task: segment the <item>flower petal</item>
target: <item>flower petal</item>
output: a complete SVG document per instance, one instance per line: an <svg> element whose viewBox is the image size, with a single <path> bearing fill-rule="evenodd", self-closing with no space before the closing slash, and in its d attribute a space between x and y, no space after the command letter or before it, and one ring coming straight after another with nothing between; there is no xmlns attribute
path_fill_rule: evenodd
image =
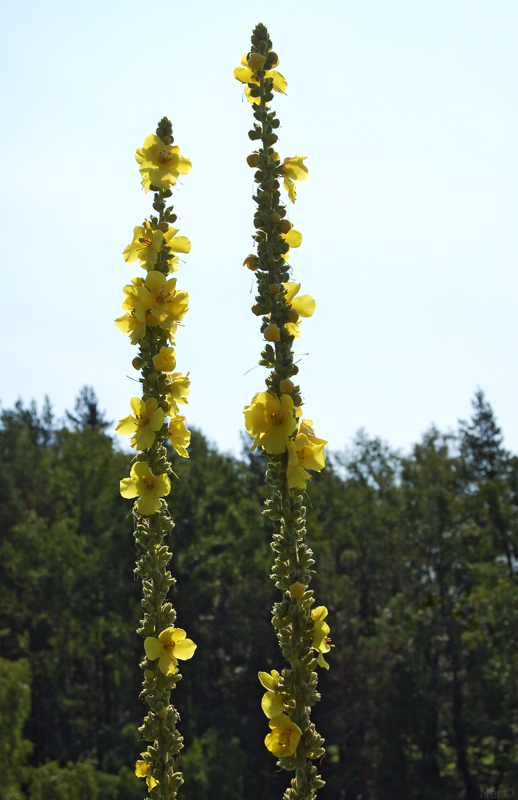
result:
<svg viewBox="0 0 518 800"><path fill-rule="evenodd" d="M286 234L282 236L290 247L294 248L300 246L302 240L302 236L301 232L293 228Z"/></svg>
<svg viewBox="0 0 518 800"><path fill-rule="evenodd" d="M196 649L197 649L197 645L190 639L185 639L175 644L174 649L174 656L181 660L187 660L192 658Z"/></svg>
<svg viewBox="0 0 518 800"><path fill-rule="evenodd" d="M116 432L120 435L128 435L133 434L137 427L137 423L133 414L119 420L119 421L116 427Z"/></svg>
<svg viewBox="0 0 518 800"><path fill-rule="evenodd" d="M266 73L266 77L273 78L273 86L274 90L281 93L285 93L287 86L287 81L281 73L272 70Z"/></svg>
<svg viewBox="0 0 518 800"><path fill-rule="evenodd" d="M261 707L266 716L270 719L279 715L283 714L284 708L284 704L281 695L273 691L267 691L263 696L261 702Z"/></svg>
<svg viewBox="0 0 518 800"><path fill-rule="evenodd" d="M301 317L311 317L316 309L316 303L313 297L307 294L293 298L292 306L297 312Z"/></svg>
<svg viewBox="0 0 518 800"><path fill-rule="evenodd" d="M283 285L286 291L285 299L287 303L292 304L293 299L300 289L301 284L293 282L288 282Z"/></svg>
<svg viewBox="0 0 518 800"><path fill-rule="evenodd" d="M155 637L147 637L144 642L144 647L146 655L149 660L155 660L161 656L164 652L164 648L162 643Z"/></svg>
<svg viewBox="0 0 518 800"><path fill-rule="evenodd" d="M166 675L170 675L174 674L177 670L177 661L173 656L168 653L163 653L159 660L159 667L162 673Z"/></svg>
<svg viewBox="0 0 518 800"><path fill-rule="evenodd" d="M191 249L191 244L190 240L186 237L182 236L172 238L168 243L168 246L172 252L179 253L189 253Z"/></svg>
<svg viewBox="0 0 518 800"><path fill-rule="evenodd" d="M278 681L278 672L277 675L277 680L272 674L262 671L258 672L258 677L260 682L264 688L270 691L273 691Z"/></svg>
<svg viewBox="0 0 518 800"><path fill-rule="evenodd" d="M241 67L236 67L233 74L235 78L241 82L247 84L245 83L251 82L251 78L253 78L253 73L246 65Z"/></svg>

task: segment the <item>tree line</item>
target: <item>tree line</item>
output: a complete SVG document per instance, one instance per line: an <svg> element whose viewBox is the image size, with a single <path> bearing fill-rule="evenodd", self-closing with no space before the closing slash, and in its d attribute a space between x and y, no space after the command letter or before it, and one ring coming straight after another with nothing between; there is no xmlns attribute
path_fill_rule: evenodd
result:
<svg viewBox="0 0 518 800"><path fill-rule="evenodd" d="M518 549L518 457L508 452L491 407L480 390L474 397L472 418L447 435L432 427L406 456L360 431L350 449L330 454L326 470L311 480L307 501L309 542L316 555L314 585L318 603L328 606L332 640L331 669L320 674L321 702L314 708L315 723L326 739L321 800L476 800L493 792L518 791L517 581ZM20 403L0 414L0 646L0 787L4 800L136 800L143 795L142 782L133 776L144 706L139 697L142 642L134 632L140 615L140 589L132 574L136 555L129 504L119 496L118 481L128 474L130 458L107 433L109 426L91 389L83 388L65 422L56 420L48 401L42 410ZM186 745L178 762L186 781L180 792L190 800L267 800L281 797L285 783L263 743L268 727L259 703L263 692L256 673L278 668L280 663L269 611L277 593L270 580L272 523L263 516L265 462L244 443L242 458L221 454L194 430L189 460L172 457L176 478L168 500L175 525L171 538L175 584L171 595L182 626L199 646L174 694Z"/></svg>

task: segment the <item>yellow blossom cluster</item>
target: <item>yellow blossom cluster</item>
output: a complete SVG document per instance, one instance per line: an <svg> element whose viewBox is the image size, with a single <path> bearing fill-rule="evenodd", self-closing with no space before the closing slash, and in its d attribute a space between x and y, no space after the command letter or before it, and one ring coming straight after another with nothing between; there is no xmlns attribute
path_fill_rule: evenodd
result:
<svg viewBox="0 0 518 800"><path fill-rule="evenodd" d="M169 259L169 274L177 271L179 264L178 253L186 254L190 252L191 246L190 240L186 237L176 236L178 229L171 227L165 232L159 229L154 230L149 222L145 220L142 226L135 226L133 240L123 251L123 257L130 264L138 261L139 265L147 270L152 270L157 260L158 255L165 245L173 254Z"/></svg>
<svg viewBox="0 0 518 800"><path fill-rule="evenodd" d="M173 345L178 323L182 322L188 310L189 294L177 286L177 277L169 277L179 269L179 254L190 253L191 243L187 237L178 235L178 230L169 223L177 218L164 206L178 177L191 171L191 162L180 154L179 148L172 145L169 137L162 138L154 134L147 137L135 155L146 191L155 191L154 208L160 211L160 217L152 216L134 229L132 242L122 251L125 262L138 264L147 271L145 276L133 278L123 289L123 315L115 320L116 327L130 338L133 345L140 345L139 355L132 363L142 372L143 398L132 397L130 404L132 413L119 421L116 430L121 435L130 435L132 447L149 455L169 437L173 449L181 456L187 458L191 435L178 408L186 404L190 389L189 373L176 372L176 353ZM161 498L170 493L170 481L167 473L155 474L148 460L137 457L129 476L120 482L121 494L127 498L138 498L136 507L139 514L146 516L157 513L161 506Z"/></svg>
<svg viewBox="0 0 518 800"><path fill-rule="evenodd" d="M298 421L302 413L300 396L293 393L293 383L290 387L277 393L270 390L257 393L249 406L244 409L246 430L254 440L252 450L259 446L269 455L288 453L287 481L290 489L304 489L307 481L311 476L308 470L321 471L325 465L324 447L327 442L316 437L310 423L304 421L298 425ZM288 314L281 324L270 315L262 330L265 341L279 353L286 344L283 340L282 328L295 340L302 335L300 319L312 317L316 307L315 300L309 294L299 295L300 283L286 281L281 284L270 284L269 291L275 302L283 299ZM257 52L251 52L242 57L240 66L234 70L234 77L245 85L245 93L250 103L257 104L261 99L261 83L271 78L274 91L284 93L288 84L283 76L271 69L279 64L277 54L270 52L265 56ZM290 250L301 245L302 235L285 216L285 209L278 208L269 215L269 227L262 230L264 245L275 248L277 240L283 244L282 256L285 261L289 260ZM295 181L305 181L309 175L305 163L306 157L297 156L284 158L282 162L278 153L270 149L267 161L278 180L282 180L291 202L296 200ZM250 254L244 259L244 265L254 272L268 267L261 262L260 253ZM247 159L249 166L260 169L266 152L259 150L249 155Z"/></svg>
<svg viewBox="0 0 518 800"><path fill-rule="evenodd" d="M288 757L294 754L297 748L302 732L299 726L291 720L285 709L282 695L276 691L280 676L276 670L272 670L271 673L259 672L258 676L261 683L267 690L262 699L261 706L263 711L268 719L271 731L265 738L265 744L268 750L277 757Z"/></svg>
<svg viewBox="0 0 518 800"><path fill-rule="evenodd" d="M329 639L330 627L324 620L328 614L328 609L324 606L315 607L311 612L313 623L313 638L312 647L318 654L317 660L319 665L329 670L329 665L325 660L323 654L329 652L333 645L329 645L330 637Z"/></svg>
<svg viewBox="0 0 518 800"><path fill-rule="evenodd" d="M263 70L266 59L258 53L245 53L242 57L240 62L241 66L236 67L234 71L234 77L245 85L245 94L249 102L255 104L260 103L260 96L252 94L249 84L261 85L256 72ZM272 69L267 69L265 72L265 77L273 79L273 87L275 91L282 93L286 93L287 82L284 76ZM277 66L278 59L272 61L272 66Z"/></svg>
<svg viewBox="0 0 518 800"><path fill-rule="evenodd" d="M290 489L304 489L307 481L311 476L307 469L319 472L325 467L325 457L324 448L328 441L316 437L310 420L298 420L302 414L301 407L295 406L290 394L281 394L280 398L266 391L255 394L250 405L245 408L245 426L249 434L254 440L253 449L260 445L267 454L276 455L288 452L287 481Z"/></svg>
<svg viewBox="0 0 518 800"><path fill-rule="evenodd" d="M261 671L257 675L262 686L267 690L261 699L261 708L268 719L271 731L265 738L265 746L277 757L287 757L293 755L297 748L302 732L299 726L291 720L282 695L278 688L282 678L277 670L273 670L269 673ZM329 625L324 621L328 614L328 610L324 605L312 609L311 614L313 622L313 635L312 647L318 654L317 661L320 666L329 669L329 665L324 658L324 654L331 650L329 635L330 631ZM293 591L292 595L302 600L303 592ZM298 587L305 588L300 584L293 584Z"/></svg>

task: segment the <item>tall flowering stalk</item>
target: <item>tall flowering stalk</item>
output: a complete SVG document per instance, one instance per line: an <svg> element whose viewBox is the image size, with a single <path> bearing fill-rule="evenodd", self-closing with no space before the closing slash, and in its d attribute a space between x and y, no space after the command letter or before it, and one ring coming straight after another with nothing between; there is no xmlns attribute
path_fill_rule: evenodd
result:
<svg viewBox="0 0 518 800"><path fill-rule="evenodd" d="M165 539L174 525L163 498L169 494L171 486L169 475L172 471L165 445L166 438L180 456L187 457L190 433L185 426L185 418L179 414L179 406L187 403L190 383L188 376L176 371L175 334L188 309L189 293L177 288L177 277L170 277L179 267L179 254L190 252L190 242L171 225L177 220L172 206L166 206L178 177L191 171L191 164L173 144L172 127L168 118L162 118L154 135L148 136L135 154L146 192L154 192L153 208L157 212L134 229L133 241L122 252L126 262L137 263L145 272L144 277L135 277L124 289L123 315L114 323L140 349L132 364L139 373L143 396L132 398L130 405L132 413L118 422L117 433L131 436L131 445L138 451L129 476L120 482L120 491L124 498L137 498L133 509L136 545L140 555L135 572L143 582L143 617L137 631L143 638L143 690L141 696L147 701L148 711L140 730L141 738L149 744L136 765L135 774L145 779L152 798L172 800L183 781L180 772L175 772L174 761L184 742L177 729L178 713L170 701L171 691L179 680L178 661L193 658L196 646L183 629L175 627L176 613L166 596L174 580L167 568L172 556Z"/></svg>
<svg viewBox="0 0 518 800"><path fill-rule="evenodd" d="M314 608L314 596L309 587L313 563L312 553L306 542L304 494L311 470L320 471L325 465L324 447L327 442L316 437L310 420L302 419L302 401L300 388L293 380L299 370L294 363L293 341L301 335L300 318L312 316L316 302L308 295L298 296L300 285L290 280L291 267L288 263L290 248L301 245L302 235L291 225L279 191L281 180L291 202L296 200L295 181L306 180L308 172L303 157L280 158L275 149L279 120L269 107L274 91L285 93L286 79L274 69L279 61L264 25L258 24L253 33L250 52L244 55L233 75L245 85L245 93L252 106L255 121L249 137L259 148L247 157L248 165L255 169L256 193L253 198L257 206L254 218L257 252L247 256L244 263L257 276L257 294L253 312L262 318L261 330L266 341L259 363L269 369L265 391L257 393L245 411L245 427L254 440L252 450L259 446L268 456L266 479L271 491L264 513L278 524L271 544L276 556L271 576L283 597L273 606L273 620L282 653L288 664L281 671L259 672L259 679L266 690L261 706L269 721L270 732L265 739L265 745L278 759L279 767L296 771L283 800L311 800L323 784L312 761L324 756L323 741L310 719L311 708L320 697L317 691L317 664L328 669L324 656L330 649L325 606Z"/></svg>

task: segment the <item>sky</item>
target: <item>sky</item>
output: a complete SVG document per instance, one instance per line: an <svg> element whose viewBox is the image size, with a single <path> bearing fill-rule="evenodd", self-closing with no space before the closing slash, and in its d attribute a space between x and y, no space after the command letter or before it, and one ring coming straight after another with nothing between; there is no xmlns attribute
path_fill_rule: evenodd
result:
<svg viewBox="0 0 518 800"><path fill-rule="evenodd" d="M518 452L517 379L516 361L518 125L516 41L518 6L514 0L391 0L338 0L237 3L95 0L85 4L22 0L5 8L0 60L5 75L1 143L6 173L2 182L1 211L4 222L3 371L0 399L3 407L49 396L58 416L71 409L82 385L93 386L110 421L130 414L129 401L140 389L131 361L137 351L112 323L122 313L122 287L143 270L121 258L134 230L151 212L151 196L143 192L134 153L164 114L173 121L175 142L192 162L192 172L176 186L173 199L181 233L193 242L178 274L178 287L190 292L190 309L176 338L177 366L193 380L186 418L224 452L241 453L242 409L263 386L267 371L257 365L262 345L258 318L251 313L254 275L241 265L253 244L253 171L246 165L252 112L233 73L259 20L267 25L289 90L273 100L280 122L278 150L284 156L306 156L309 173L288 218L303 235L302 247L292 251L293 277L318 305L296 345L305 415L335 451L345 447L360 427L406 452L433 423L446 432L471 415L471 399L479 386L494 408L508 448Z"/></svg>

